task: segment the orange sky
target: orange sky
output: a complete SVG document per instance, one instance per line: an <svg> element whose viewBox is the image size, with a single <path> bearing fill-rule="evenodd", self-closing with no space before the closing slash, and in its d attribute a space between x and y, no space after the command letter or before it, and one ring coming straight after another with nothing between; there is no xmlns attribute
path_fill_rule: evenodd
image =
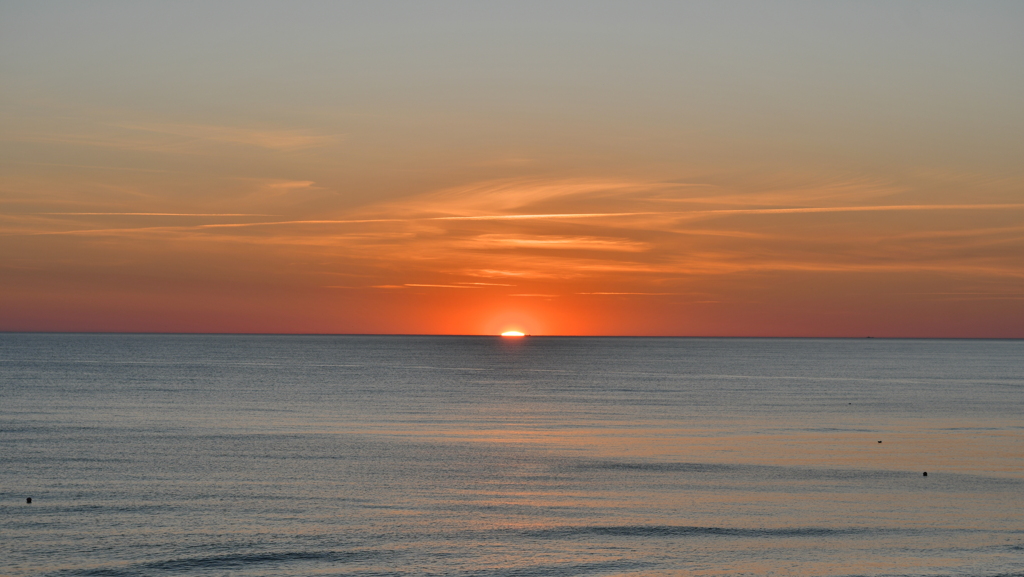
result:
<svg viewBox="0 0 1024 577"><path fill-rule="evenodd" d="M1024 80L1021 5L723 3L709 6L569 4L499 7L460 3L359 6L248 4L242 14L228 4L211 7L5 3L0 18L0 330L492 334L515 328L531 334L1024 337Z"/></svg>

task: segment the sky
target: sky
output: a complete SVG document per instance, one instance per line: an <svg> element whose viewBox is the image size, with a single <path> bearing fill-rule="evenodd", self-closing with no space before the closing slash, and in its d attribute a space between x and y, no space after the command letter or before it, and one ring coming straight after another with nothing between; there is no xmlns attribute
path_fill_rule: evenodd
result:
<svg viewBox="0 0 1024 577"><path fill-rule="evenodd" d="M1024 3L1016 2L102 2L0 2L0 331L472 334L594 335L1024 338Z"/></svg>

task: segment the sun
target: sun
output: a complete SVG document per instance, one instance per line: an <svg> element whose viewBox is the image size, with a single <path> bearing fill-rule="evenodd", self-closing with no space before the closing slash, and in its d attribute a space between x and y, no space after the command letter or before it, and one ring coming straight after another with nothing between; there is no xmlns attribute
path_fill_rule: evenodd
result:
<svg viewBox="0 0 1024 577"><path fill-rule="evenodd" d="M506 331L502 333L501 334L502 337L523 337L526 335L522 332L518 331Z"/></svg>

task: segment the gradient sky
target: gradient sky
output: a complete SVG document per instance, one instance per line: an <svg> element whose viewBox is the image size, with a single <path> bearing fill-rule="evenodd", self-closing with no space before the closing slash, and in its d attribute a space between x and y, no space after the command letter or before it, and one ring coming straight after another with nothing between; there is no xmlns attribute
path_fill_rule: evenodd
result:
<svg viewBox="0 0 1024 577"><path fill-rule="evenodd" d="M173 2L0 2L0 330L494 334L512 328L535 334L639 335L1024 337L1024 2L615 2L480 2Z"/></svg>

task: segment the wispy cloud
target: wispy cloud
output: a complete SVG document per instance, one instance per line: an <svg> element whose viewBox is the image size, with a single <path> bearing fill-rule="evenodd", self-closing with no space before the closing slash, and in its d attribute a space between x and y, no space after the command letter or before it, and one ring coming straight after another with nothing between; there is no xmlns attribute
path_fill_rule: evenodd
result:
<svg viewBox="0 0 1024 577"><path fill-rule="evenodd" d="M471 238L468 242L472 247L482 249L546 249L639 252L649 249L649 244L623 239L616 239L592 237L570 237L554 235L518 235L512 236L493 234L485 234Z"/></svg>
<svg viewBox="0 0 1024 577"><path fill-rule="evenodd" d="M17 160L9 161L12 164L31 166L40 166L66 168L76 168L92 170L117 171L151 173L166 173L170 172L169 170L137 167L96 165L79 164L59 163L31 162Z"/></svg>
<svg viewBox="0 0 1024 577"><path fill-rule="evenodd" d="M576 219L607 218L637 216L645 216L661 214L681 214L683 213L657 212L629 212L607 213L560 213L538 214L516 214L494 215L460 216L436 217L428 217L416 219L405 219L412 220L457 221L461 220L466 221L522 220L565 219Z"/></svg>
<svg viewBox="0 0 1024 577"><path fill-rule="evenodd" d="M124 150L158 152L195 155L207 152L200 144L228 144L281 152L292 152L334 144L341 139L341 135L327 135L308 130L298 129L263 128L176 123L127 123L110 125L93 125L89 131L59 131L10 134L10 139L26 142L43 142ZM131 168L112 168L118 170L146 170ZM82 165L81 168L107 168Z"/></svg>
<svg viewBox="0 0 1024 577"><path fill-rule="evenodd" d="M660 292L578 292L577 295L608 295L612 296L617 295L634 295L657 296L677 296L682 293Z"/></svg>
<svg viewBox="0 0 1024 577"><path fill-rule="evenodd" d="M574 213L487 215L468 217L373 218L357 219L311 219L237 223L218 223L199 225L193 228L232 228L313 225L428 222L433 221L461 221L580 219L649 216L696 217L720 215L756 215L904 211L943 211L1024 210L1024 204L1014 203L998 204L920 205L885 205L875 206L774 208L644 212L594 213ZM257 217L274 216L260 213L138 213L116 212L52 212L33 214L67 215L152 216L240 217L245 216ZM526 246L568 244L572 242L586 243L586 240L507 239L502 243ZM764 236L740 231L682 230L681 233L726 236ZM97 231L63 231L62 234Z"/></svg>
<svg viewBox="0 0 1024 577"><path fill-rule="evenodd" d="M308 188L314 185L315 181L305 180L284 180L280 181L272 181L264 183L266 187L272 189L286 190Z"/></svg>
<svg viewBox="0 0 1024 577"><path fill-rule="evenodd" d="M1014 203L1010 204L940 204L930 205L926 204L908 205L845 206L833 207L803 207L781 208L731 209L695 211L684 212L679 214L787 214L810 213L859 212L910 211L948 211L963 210L967 211L982 210L1017 210L1024 209L1024 203Z"/></svg>
<svg viewBox="0 0 1024 577"><path fill-rule="evenodd" d="M84 216L155 216L178 217L270 217L279 215L251 213L173 213L151 212L38 212L32 214L43 215Z"/></svg>
<svg viewBox="0 0 1024 577"><path fill-rule="evenodd" d="M481 287L463 285L463 284L456 285L442 284L427 284L407 283L402 286L411 287L417 287L440 288L472 289L480 288Z"/></svg>
<svg viewBox="0 0 1024 577"><path fill-rule="evenodd" d="M316 134L309 131L290 129L271 129L193 124L161 123L120 124L119 126L129 130L176 136L193 140L202 140L246 145L280 151L291 151L334 144L339 136Z"/></svg>
<svg viewBox="0 0 1024 577"><path fill-rule="evenodd" d="M656 190L677 187L674 183L604 179L506 179L473 183L383 204L368 208L409 217L419 218L433 216L440 219L535 218L554 218L569 211L534 212L524 213L520 209L532 206L570 205L581 198L584 205L600 204L602 198L620 199L625 196L636 196ZM581 218L606 215L608 211L594 211L590 213L575 213Z"/></svg>
<svg viewBox="0 0 1024 577"><path fill-rule="evenodd" d="M551 272L547 272L535 270L509 270L487 269L461 269L456 273L473 277L508 279L549 279L560 278L561 275Z"/></svg>

